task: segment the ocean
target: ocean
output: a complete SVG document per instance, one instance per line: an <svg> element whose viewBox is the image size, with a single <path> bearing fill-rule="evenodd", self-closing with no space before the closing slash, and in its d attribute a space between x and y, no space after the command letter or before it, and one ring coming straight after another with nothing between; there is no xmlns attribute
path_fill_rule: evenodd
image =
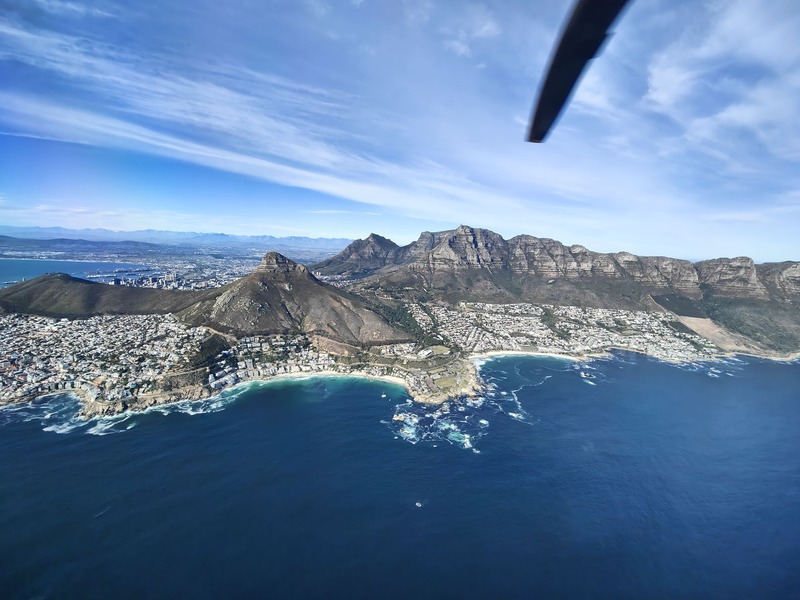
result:
<svg viewBox="0 0 800 600"><path fill-rule="evenodd" d="M679 367L627 352L610 358L578 363L551 358L514 356L478 361L488 391L480 401L449 403L446 409L414 405L403 388L380 382L349 378L313 378L244 385L217 398L87 423L75 420L76 401L67 396L0 409L0 598L262 597L267 598L761 598L800 598L800 364L745 358Z"/></svg>
<svg viewBox="0 0 800 600"><path fill-rule="evenodd" d="M26 279L30 279L44 274L57 272L83 278L100 273L104 274L119 270L134 272L145 265L127 263L84 261L75 261L40 259L22 259L0 258L0 287ZM97 280L109 279L105 277Z"/></svg>

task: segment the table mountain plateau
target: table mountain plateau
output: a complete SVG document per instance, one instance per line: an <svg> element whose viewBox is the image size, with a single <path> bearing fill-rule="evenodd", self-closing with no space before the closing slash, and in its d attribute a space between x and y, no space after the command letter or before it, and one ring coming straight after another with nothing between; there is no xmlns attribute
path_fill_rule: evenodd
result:
<svg viewBox="0 0 800 600"><path fill-rule="evenodd" d="M724 258L696 262L666 257L640 257L627 252L609 253L593 252L580 245L566 246L556 240L520 235L507 240L490 230L462 226L452 231L422 233L417 241L402 247L374 233L364 240L358 240L333 257L314 265L311 269L323 275L337 275L357 280L354 289L365 295L392 295L397 298L422 300L549 303L553 304L643 310L670 310L681 316L712 319L719 324L754 341L756 346L781 352L800 351L800 262L756 264L748 257Z"/></svg>

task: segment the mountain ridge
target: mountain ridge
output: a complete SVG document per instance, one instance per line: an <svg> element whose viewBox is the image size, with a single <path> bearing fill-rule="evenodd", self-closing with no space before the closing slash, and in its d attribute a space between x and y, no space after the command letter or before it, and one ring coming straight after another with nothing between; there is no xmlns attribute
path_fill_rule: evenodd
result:
<svg viewBox="0 0 800 600"><path fill-rule="evenodd" d="M49 274L0 290L0 311L28 313L54 317L79 318L105 314L154 314L173 313L189 325L208 326L219 331L237 336L297 333L323 337L345 344L364 347L409 340L409 336L394 327L352 295L321 282L303 266L276 252L268 252L252 273L227 285L208 290L182 291L107 285L75 278L64 274Z"/></svg>
<svg viewBox="0 0 800 600"><path fill-rule="evenodd" d="M300 236L279 237L266 235L239 235L219 233L195 232L180 232L150 229L126 231L118 231L100 228L74 229L58 227L30 227L0 226L0 234L20 239L28 239L49 240L53 239L74 240L93 242L101 241L110 242L136 242L162 244L208 245L225 246L260 245L275 245L333 250L343 248L353 240L346 238L316 238Z"/></svg>
<svg viewBox="0 0 800 600"><path fill-rule="evenodd" d="M491 230L462 226L450 231L421 233L416 241L402 247L377 233L353 242L336 255L312 266L311 270L273 251L266 254L254 272L223 287L196 291L178 291L110 286L59 275L48 275L0 290L0 310L77 318L98 314L140 314L172 312L191 325L203 325L237 336L291 332L312 335L359 347L409 340L420 334L408 314L407 302L441 302L453 305L461 301L500 303L531 303L595 308L673 312L676 318L704 319L752 341L758 347L785 354L800 351L800 262L756 263L748 257L720 258L694 262L667 257L642 257L626 252L598 253L576 244L567 246L553 239L522 235L507 240ZM315 273L335 279L338 288L319 281ZM389 323L403 323L409 334Z"/></svg>
<svg viewBox="0 0 800 600"><path fill-rule="evenodd" d="M337 255L311 266L315 273L352 279L354 289L365 295L391 291L397 299L414 300L509 302L524 302L633 310L667 310L686 317L712 316L718 323L765 343L781 339L774 347L782 351L798 351L800 345L800 263L789 261L756 265L749 257L719 258L694 262L663 256L638 256L628 252L598 253L577 244L567 246L556 240L522 234L507 240L492 231L463 225L453 230L422 233L416 241L402 247L393 248L385 242L386 254L368 268L359 259L368 240L355 241ZM358 272L352 268L355 263L362 267Z"/></svg>
<svg viewBox="0 0 800 600"><path fill-rule="evenodd" d="M374 265L365 269L362 261L358 264L362 267L359 272L353 270L354 259L363 256L365 246L375 252L378 247L370 240L356 240L338 254L311 266L314 271L326 275L341 275L359 278L388 275L404 270L429 274L445 270L496 269L507 270L516 274L577 281L615 280L636 282L649 292L678 292L695 299L701 298L705 289L720 295L745 295L764 299L777 295L784 297L800 296L800 263L793 262L756 264L750 257L718 258L694 262L663 256L638 256L628 252L602 253L592 251L580 245L566 246L556 240L522 234L506 240L492 231L463 225L454 230L439 232L423 232L418 240L401 248L385 238L381 249L388 249Z"/></svg>

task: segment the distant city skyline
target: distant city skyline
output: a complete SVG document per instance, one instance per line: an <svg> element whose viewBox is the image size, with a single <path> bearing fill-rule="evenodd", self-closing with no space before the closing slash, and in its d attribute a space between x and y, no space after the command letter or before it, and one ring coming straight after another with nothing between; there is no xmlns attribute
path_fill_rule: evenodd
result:
<svg viewBox="0 0 800 600"><path fill-rule="evenodd" d="M253 235L362 238L374 232L406 245L423 231L451 230L462 224L490 229L508 238L525 233L605 252L620 251L694 259L747 255L758 261L800 260L800 5L790 1L738 0L722 3L632 1L545 145L524 143L533 100L571 3L403 1L383 4L372 0L278 0L256 5L245 1L176 3L105 0L7 0L0 18L0 222L4 225L130 230L148 229Z"/></svg>

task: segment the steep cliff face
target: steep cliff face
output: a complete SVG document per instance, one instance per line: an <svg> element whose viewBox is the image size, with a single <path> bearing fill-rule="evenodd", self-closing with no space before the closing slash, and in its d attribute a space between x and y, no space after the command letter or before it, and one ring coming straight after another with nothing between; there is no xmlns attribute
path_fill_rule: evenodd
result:
<svg viewBox="0 0 800 600"><path fill-rule="evenodd" d="M714 266L710 260L701 271L688 261L664 257L641 257L625 252L610 254L593 252L580 245L566 246L555 240L522 235L506 240L496 233L487 230L461 226L454 231L422 234L418 240L407 246L382 252L379 259L368 264L364 258L364 247L374 247L369 239L355 242L341 254L337 264L336 257L315 267L327 274L353 275L356 271L352 266L354 257L359 257L358 277L392 275L392 281L400 282L405 271L410 279L422 276L435 287L435 279L477 270L487 270L486 277L470 275L473 279L499 278L504 280L513 275L522 290L536 287L536 278L581 284L619 284L639 286L644 293L676 293L697 299L702 296L701 284L720 293L749 293L756 297L763 297L763 286L759 287L751 261L746 274L736 263L739 259L723 259ZM796 283L790 278L780 284L790 287ZM496 287L505 287L501 280Z"/></svg>
<svg viewBox="0 0 800 600"><path fill-rule="evenodd" d="M422 263L430 252L440 244L451 232L423 232L417 240L406 246L400 248L394 257L393 263L396 265L409 265Z"/></svg>
<svg viewBox="0 0 800 600"><path fill-rule="evenodd" d="M491 231L462 226L452 231L422 234L418 240L386 255L385 263L361 272L362 288L390 290L402 296L440 299L448 301L471 300L494 302L520 301L611 308L655 310L658 305L686 316L710 316L730 329L781 351L800 349L800 263L791 262L756 265L747 257L713 259L697 263L666 257L641 257L627 252L596 253L580 245L566 246L555 240L522 235L506 240Z"/></svg>
<svg viewBox="0 0 800 600"><path fill-rule="evenodd" d="M354 243L339 255L347 257L337 262L336 257L315 267L324 266L327 274L352 275L356 270L351 266L358 256L358 277L379 277L391 275L391 281L402 282L404 272L410 281L423 277L428 284L436 288L436 278L466 277L482 280L498 280L492 293L499 294L507 281L515 281L518 289L535 289L539 278L562 287L572 284L582 287L589 284L633 287L646 294L674 293L693 299L700 299L706 294L757 299L767 299L777 294L788 298L800 296L800 263L785 263L757 266L747 257L715 259L697 263L666 257L642 257L626 252L596 253L580 245L566 246L555 240L522 235L507 240L488 230L461 226L455 230L435 233L425 232L413 243L401 248L382 238L379 247L373 240L374 236ZM483 277L473 273L484 269Z"/></svg>
<svg viewBox="0 0 800 600"><path fill-rule="evenodd" d="M667 257L639 257L629 253L621 252L613 255L614 259L620 267L623 273L651 292L658 292L675 291L694 298L699 298L701 294L698 275L691 262Z"/></svg>
<svg viewBox="0 0 800 600"><path fill-rule="evenodd" d="M389 264L393 263L399 246L390 240L376 234L372 234L363 240L357 240L352 243L340 253L326 260L314 265L314 270L324 275L345 275L349 277L357 277L367 275Z"/></svg>
<svg viewBox="0 0 800 600"><path fill-rule="evenodd" d="M695 266L698 272L701 285L706 286L716 294L721 296L742 297L747 297L759 299L769 299L769 294L764 284L759 280L756 267L752 259L744 256L730 259L716 259L698 262Z"/></svg>
<svg viewBox="0 0 800 600"><path fill-rule="evenodd" d="M417 270L425 270L435 273L442 271L461 271L469 269L490 268L507 268L507 244L500 235L487 230L462 226L453 231L425 238L422 244L409 253L409 257L414 256L413 260L407 257L405 264Z"/></svg>
<svg viewBox="0 0 800 600"><path fill-rule="evenodd" d="M768 290L771 296L776 297L785 301L795 301L800 302L800 263L792 262L784 262L780 263L767 263L756 266L758 276Z"/></svg>

